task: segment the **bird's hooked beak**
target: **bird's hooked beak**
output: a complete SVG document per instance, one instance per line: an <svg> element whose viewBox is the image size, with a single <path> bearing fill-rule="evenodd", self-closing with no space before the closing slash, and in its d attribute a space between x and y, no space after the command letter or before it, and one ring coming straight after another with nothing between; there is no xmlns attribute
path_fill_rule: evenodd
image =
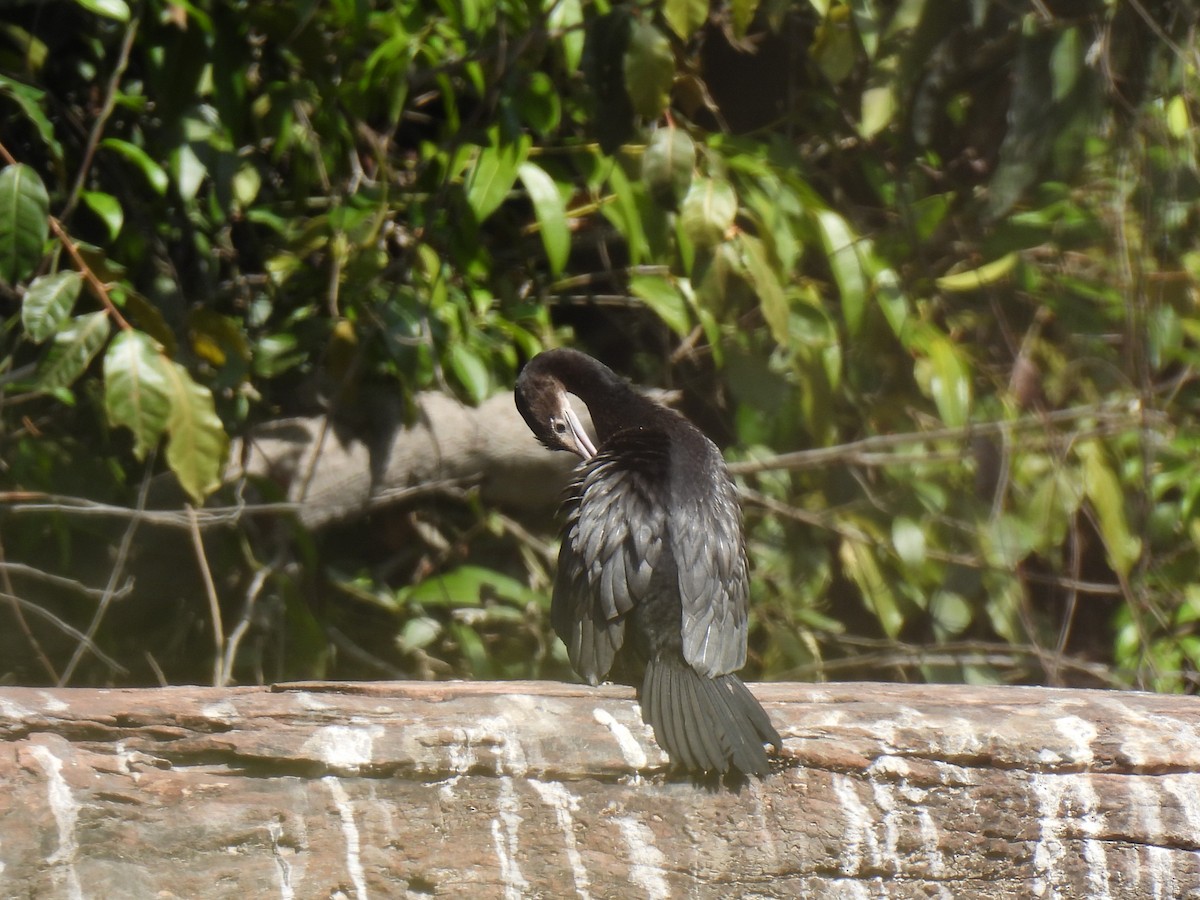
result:
<svg viewBox="0 0 1200 900"><path fill-rule="evenodd" d="M576 450L584 460L590 459L597 454L596 448L569 402L564 396L561 413L573 438Z"/></svg>

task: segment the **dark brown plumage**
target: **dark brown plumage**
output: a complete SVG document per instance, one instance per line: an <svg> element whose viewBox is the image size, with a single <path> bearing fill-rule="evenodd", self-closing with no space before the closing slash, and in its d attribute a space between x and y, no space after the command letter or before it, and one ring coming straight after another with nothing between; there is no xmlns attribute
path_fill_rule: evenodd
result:
<svg viewBox="0 0 1200 900"><path fill-rule="evenodd" d="M719 450L684 417L649 400L604 365L575 350L551 350L537 356L520 372L515 391L516 405L536 437L549 449L573 451L583 459L563 503L565 519L552 607L552 622L578 674L593 685L608 676L615 662L632 663L643 671L639 695L644 718L674 763L692 771L765 775L769 767L764 742L781 747L780 737L760 705L734 672L744 665L746 652L748 579L739 503ZM568 403L568 392L586 403L598 436L594 446Z"/></svg>

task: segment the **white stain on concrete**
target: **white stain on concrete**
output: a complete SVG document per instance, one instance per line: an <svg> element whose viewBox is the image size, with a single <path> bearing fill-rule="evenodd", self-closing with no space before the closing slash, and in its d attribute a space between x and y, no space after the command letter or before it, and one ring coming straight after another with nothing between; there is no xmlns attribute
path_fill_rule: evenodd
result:
<svg viewBox="0 0 1200 900"><path fill-rule="evenodd" d="M1090 773L1080 773L1066 777L1073 790L1077 808L1074 813L1078 828L1084 837L1084 858L1087 865L1086 875L1089 888L1089 897L1095 900L1111 900L1110 876L1105 845L1102 839L1105 835L1106 823L1103 815L1098 808L1099 802ZM1090 742L1087 751L1091 755Z"/></svg>
<svg viewBox="0 0 1200 900"><path fill-rule="evenodd" d="M838 870L848 875L857 874L863 865L865 848L870 865L877 867L881 864L881 854L879 844L873 830L873 823L865 805L858 796L854 781L842 774L833 774L832 785L846 823Z"/></svg>
<svg viewBox="0 0 1200 900"><path fill-rule="evenodd" d="M279 842L284 832L283 825L276 821L268 822L267 829L271 840L274 860L276 864L280 895L280 900L294 900L295 893L292 883L292 867L285 855L284 848L281 847Z"/></svg>
<svg viewBox="0 0 1200 900"><path fill-rule="evenodd" d="M605 709L597 707L593 711L594 720L608 729L616 741L626 763L635 771L639 771L647 766L648 762L645 752L640 744L627 727L616 720L614 716Z"/></svg>
<svg viewBox="0 0 1200 900"><path fill-rule="evenodd" d="M578 798L567 790L560 782L540 782L532 779L529 783L535 790L543 802L552 809L564 839L564 849L572 874L576 893L581 900L590 900L590 880L575 839L575 826L573 814L579 807Z"/></svg>
<svg viewBox="0 0 1200 900"><path fill-rule="evenodd" d="M354 816L354 807L338 777L334 776L326 776L321 779L328 789L339 817L346 846L346 863L348 872L355 889L358 900L367 900L368 894L364 869L361 860L361 850L360 835Z"/></svg>
<svg viewBox="0 0 1200 900"><path fill-rule="evenodd" d="M945 876L946 871L944 855L940 849L940 835L937 826L928 810L924 808L917 808L918 831L923 849L928 863L931 876L939 879Z"/></svg>
<svg viewBox="0 0 1200 900"><path fill-rule="evenodd" d="M384 733L383 727L378 725L360 726L332 725L319 728L304 743L301 751L313 754L333 770L348 774L355 774L372 762L374 742Z"/></svg>
<svg viewBox="0 0 1200 900"><path fill-rule="evenodd" d="M520 814L520 803L515 790L512 777L502 775L499 779L500 793L498 801L499 815L491 823L493 842L500 868L505 900L519 900L530 887L519 866L519 827L523 820Z"/></svg>
<svg viewBox="0 0 1200 900"><path fill-rule="evenodd" d="M66 892L70 900L82 900L83 894L76 866L76 858L78 851L76 828L80 807L62 773L63 762L45 746L35 745L29 747L29 752L43 769L47 779L47 799L56 823L59 841L58 849L47 858L47 862L61 867L66 883Z"/></svg>
<svg viewBox="0 0 1200 900"><path fill-rule="evenodd" d="M68 711L70 707L68 703L48 691L39 691L38 695L42 698L44 711L59 713Z"/></svg>
<svg viewBox="0 0 1200 900"><path fill-rule="evenodd" d="M33 711L8 699L0 698L0 718L4 718L12 720L19 720L34 716Z"/></svg>
<svg viewBox="0 0 1200 900"><path fill-rule="evenodd" d="M331 708L330 704L313 694L303 691L295 693L295 701L300 708L306 711L323 711Z"/></svg>
<svg viewBox="0 0 1200 900"><path fill-rule="evenodd" d="M1093 723L1073 715L1058 717L1054 723L1055 729L1070 742L1070 754L1066 761L1089 766L1094 760L1094 753L1092 746L1098 735L1097 728Z"/></svg>
<svg viewBox="0 0 1200 900"><path fill-rule="evenodd" d="M199 712L202 717L214 721L225 722L238 717L239 713L233 703L227 700L222 700L214 703L208 704L202 707Z"/></svg>
<svg viewBox="0 0 1200 900"><path fill-rule="evenodd" d="M1131 801L1139 813L1146 840L1151 844L1144 848L1150 882L1148 896L1153 900L1171 900L1177 896L1173 852L1169 848L1153 845L1166 839L1161 814L1161 797L1156 789L1159 785L1161 777L1143 776L1132 776L1129 780Z"/></svg>
<svg viewBox="0 0 1200 900"><path fill-rule="evenodd" d="M1034 894L1039 897L1049 897L1053 900L1058 900L1063 897L1061 889L1064 876L1060 868L1067 852L1063 843L1064 821L1059 812L1066 792L1065 776L1037 772L1030 775L1030 784L1038 809L1039 838L1034 850L1033 865L1035 876L1032 887Z"/></svg>
<svg viewBox="0 0 1200 900"><path fill-rule="evenodd" d="M620 829L630 860L630 879L645 895L650 900L668 900L671 895L665 875L665 858L656 845L653 832L648 826L630 816L617 818L614 820Z"/></svg>

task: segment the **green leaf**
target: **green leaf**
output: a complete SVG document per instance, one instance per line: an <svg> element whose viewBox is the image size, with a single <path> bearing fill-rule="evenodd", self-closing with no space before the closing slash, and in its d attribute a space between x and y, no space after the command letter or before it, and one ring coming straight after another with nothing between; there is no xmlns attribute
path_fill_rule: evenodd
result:
<svg viewBox="0 0 1200 900"><path fill-rule="evenodd" d="M101 191L81 191L81 199L103 223L107 229L110 240L115 240L119 234L124 222L123 210L118 200L110 194Z"/></svg>
<svg viewBox="0 0 1200 900"><path fill-rule="evenodd" d="M498 133L493 133L494 143L481 150L468 176L466 185L467 203L474 213L478 222L482 223L505 201L517 178L518 169L527 157L531 139L527 135L516 141L499 142Z"/></svg>
<svg viewBox="0 0 1200 900"><path fill-rule="evenodd" d="M487 367L478 354L463 342L459 341L451 344L448 350L447 363L459 382L466 390L475 404L482 403L490 393L491 383Z"/></svg>
<svg viewBox="0 0 1200 900"><path fill-rule="evenodd" d="M80 292L83 277L75 270L65 270L51 275L38 277L31 283L22 301L21 316L27 336L36 343L40 343L56 333L67 320Z"/></svg>
<svg viewBox="0 0 1200 900"><path fill-rule="evenodd" d="M523 162L518 169L518 174L528 193L533 206L552 273L556 275L562 272L568 260L571 237L567 221L565 204L552 178L539 166L531 162Z"/></svg>
<svg viewBox="0 0 1200 900"><path fill-rule="evenodd" d="M751 235L742 233L736 237L742 251L746 269L757 295L762 313L775 340L780 346L787 347L791 346L788 302L777 273L768 260L765 248L759 239Z"/></svg>
<svg viewBox="0 0 1200 900"><path fill-rule="evenodd" d="M691 185L696 164L696 149L692 138L682 129L669 126L657 130L652 137L642 157L642 178L649 196L666 209L675 210Z"/></svg>
<svg viewBox="0 0 1200 900"><path fill-rule="evenodd" d="M32 124L54 160L62 161L62 147L56 137L54 126L44 111L46 92L7 77L0 75L0 96L9 96L17 104L28 121Z"/></svg>
<svg viewBox="0 0 1200 900"><path fill-rule="evenodd" d="M49 231L49 198L44 184L35 170L23 164L7 166L0 173L0 280L12 286L29 276L41 261Z"/></svg>
<svg viewBox="0 0 1200 900"><path fill-rule="evenodd" d="M638 297L652 310L679 336L685 336L691 328L691 320L687 300L681 292L671 280L665 277L649 275L635 275L631 277L630 288L633 295Z"/></svg>
<svg viewBox="0 0 1200 900"><path fill-rule="evenodd" d="M655 120L659 118L667 104L675 73L675 61L669 40L654 26L646 22L634 21L624 62L625 86L634 111L645 118Z"/></svg>
<svg viewBox="0 0 1200 900"><path fill-rule="evenodd" d="M1076 453L1084 462L1085 492L1096 514L1100 532L1107 554L1108 561L1113 570L1123 576L1127 576L1141 554L1142 544L1140 538L1131 532L1125 513L1124 498L1119 480L1108 463L1102 447L1094 440L1081 443L1076 448Z"/></svg>
<svg viewBox="0 0 1200 900"><path fill-rule="evenodd" d="M148 335L133 329L120 331L109 347L104 360L104 401L108 420L113 427L127 427L134 433L134 454L140 460L157 444L167 427L170 414L170 387L172 379L168 372L171 363Z"/></svg>
<svg viewBox="0 0 1200 900"><path fill-rule="evenodd" d="M847 574L859 588L865 605L874 614L887 635L893 638L898 635L904 624L904 617L896 597L872 553L870 547L866 543L847 536L842 541L839 548L839 557Z"/></svg>
<svg viewBox="0 0 1200 900"><path fill-rule="evenodd" d="M142 148L123 140L115 138L105 138L99 146L113 151L124 157L140 171L154 191L161 196L165 194L169 183L168 176L162 167L152 159Z"/></svg>
<svg viewBox="0 0 1200 900"><path fill-rule="evenodd" d="M860 332L866 305L868 278L864 271L857 244L860 239L853 234L843 218L832 210L821 210L816 213L816 221L829 266L839 289L843 314L847 330L852 337Z"/></svg>
<svg viewBox="0 0 1200 900"><path fill-rule="evenodd" d="M85 370L108 338L110 327L107 312L100 311L75 317L68 328L57 333L46 356L39 365L36 376L36 384L39 389L48 392L68 388Z"/></svg>
<svg viewBox="0 0 1200 900"><path fill-rule="evenodd" d="M886 128L893 120L897 110L893 84L870 87L864 90L861 97L859 134L864 138L869 140Z"/></svg>
<svg viewBox="0 0 1200 900"><path fill-rule="evenodd" d="M997 282L1007 277L1013 270L1020 259L1020 253L1013 251L998 259L977 268L948 275L936 279L935 284L941 290L949 293L973 291Z"/></svg>
<svg viewBox="0 0 1200 900"><path fill-rule="evenodd" d="M75 0L76 4L85 10L96 14L100 16L122 22L128 22L130 18L130 9L124 0Z"/></svg>
<svg viewBox="0 0 1200 900"><path fill-rule="evenodd" d="M542 596L514 578L484 567L472 565L464 565L442 574L434 576L409 589L402 591L403 600L425 607L477 607L492 599L506 600L522 607L532 604L542 605Z"/></svg>
<svg viewBox="0 0 1200 900"><path fill-rule="evenodd" d="M665 0L662 9L663 16L668 25L682 41L687 42L691 37L707 20L709 12L709 0Z"/></svg>
<svg viewBox="0 0 1200 900"><path fill-rule="evenodd" d="M167 461L183 488L197 504L203 503L205 497L219 486L219 478L229 441L220 418L216 415L212 394L208 388L196 383L186 369L177 363L165 360L160 370L165 379L169 410L166 428L168 434Z"/></svg>
<svg viewBox="0 0 1200 900"><path fill-rule="evenodd" d="M698 248L713 247L723 241L737 214L738 202L733 188L727 181L708 178L699 178L694 181L683 201L681 209L681 225L686 236Z"/></svg>
<svg viewBox="0 0 1200 900"><path fill-rule="evenodd" d="M731 16L734 36L738 38L745 37L749 28L760 5L760 0L732 0L731 9Z"/></svg>
<svg viewBox="0 0 1200 900"><path fill-rule="evenodd" d="M961 427L967 424L972 401L972 389L969 369L960 352L949 339L939 336L931 341L927 349L931 368L929 388L943 422L950 427Z"/></svg>
<svg viewBox="0 0 1200 900"><path fill-rule="evenodd" d="M898 556L907 565L916 567L923 564L926 558L926 541L924 532L918 523L906 517L901 516L894 519L892 525L892 542Z"/></svg>
<svg viewBox="0 0 1200 900"><path fill-rule="evenodd" d="M579 69L582 60L584 40L583 25L584 20L581 0L544 0L544 8L548 8L549 12L547 23L550 30L559 34L557 41L563 52L566 72L574 72Z"/></svg>

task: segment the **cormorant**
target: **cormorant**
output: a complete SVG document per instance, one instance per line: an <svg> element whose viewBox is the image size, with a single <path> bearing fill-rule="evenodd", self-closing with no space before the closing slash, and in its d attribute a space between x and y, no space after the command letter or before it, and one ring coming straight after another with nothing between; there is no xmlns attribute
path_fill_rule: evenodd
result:
<svg viewBox="0 0 1200 900"><path fill-rule="evenodd" d="M673 762L691 771L763 776L770 770L764 742L781 749L781 739L761 706L734 672L743 666L746 658L748 579L740 506L721 453L705 435L681 415L648 399L605 365L578 351L558 348L539 354L522 369L515 388L516 406L536 437L549 449L571 451L583 459L563 500L564 523L551 611L553 628L566 645L574 670L593 686L606 677L616 661L643 668L639 697L643 717ZM587 405L598 437L594 446L568 402L568 392Z"/></svg>

